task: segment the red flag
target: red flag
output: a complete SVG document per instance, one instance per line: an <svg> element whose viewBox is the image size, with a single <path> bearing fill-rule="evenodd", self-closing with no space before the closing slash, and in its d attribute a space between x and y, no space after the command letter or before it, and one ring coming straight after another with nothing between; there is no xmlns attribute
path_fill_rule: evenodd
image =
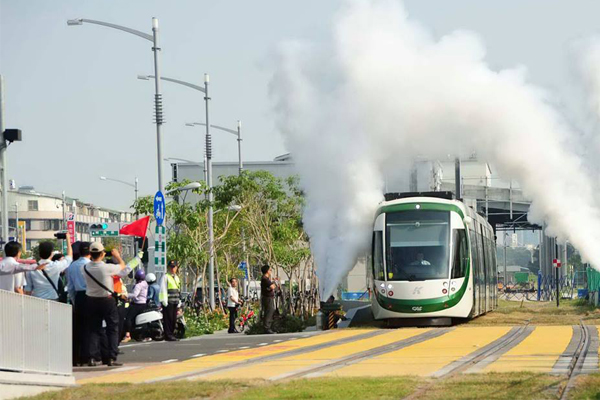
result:
<svg viewBox="0 0 600 400"><path fill-rule="evenodd" d="M146 237L146 234L151 216L147 216L143 218L126 225L122 227L119 231L119 235L126 235L133 236Z"/></svg>

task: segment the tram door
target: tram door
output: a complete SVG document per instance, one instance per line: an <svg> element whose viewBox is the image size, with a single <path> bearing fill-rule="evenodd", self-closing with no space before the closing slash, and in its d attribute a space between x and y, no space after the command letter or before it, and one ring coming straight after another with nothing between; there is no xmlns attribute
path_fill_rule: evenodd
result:
<svg viewBox="0 0 600 400"><path fill-rule="evenodd" d="M486 288L485 288L487 280L486 265L486 250L484 232L482 224L479 224L480 230L479 229L480 235L479 234L480 242L480 278L479 282L480 306L480 314L485 313L486 307Z"/></svg>
<svg viewBox="0 0 600 400"><path fill-rule="evenodd" d="M473 314L476 315L479 313L479 263L479 259L478 244L476 228L477 224L474 224L472 230L470 230L471 247L472 261L472 272L473 280L472 278L473 298Z"/></svg>

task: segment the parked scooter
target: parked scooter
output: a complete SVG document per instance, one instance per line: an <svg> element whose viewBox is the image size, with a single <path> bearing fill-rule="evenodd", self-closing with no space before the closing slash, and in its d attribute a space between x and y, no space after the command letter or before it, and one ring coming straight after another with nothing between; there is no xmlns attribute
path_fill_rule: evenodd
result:
<svg viewBox="0 0 600 400"><path fill-rule="evenodd" d="M137 316L135 320L135 326L131 334L133 339L137 341L142 341L147 339L151 339L155 341L159 341L164 340L164 329L162 321L163 317L159 309L151 302L148 307L147 310Z"/></svg>

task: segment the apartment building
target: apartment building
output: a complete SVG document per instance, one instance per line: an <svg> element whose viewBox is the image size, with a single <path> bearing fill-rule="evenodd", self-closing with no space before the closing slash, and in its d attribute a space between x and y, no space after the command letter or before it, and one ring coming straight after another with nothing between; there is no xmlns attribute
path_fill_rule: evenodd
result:
<svg viewBox="0 0 600 400"><path fill-rule="evenodd" d="M9 236L17 237L17 227L20 223L25 229L25 235L24 246L28 251L40 241L53 239L56 232L65 229L64 221L73 212L75 220L76 240L90 241L89 225L104 222L132 222L133 214L129 212L110 209L98 206L75 198L52 194L38 192L32 186L23 186L16 190L9 190L8 196L9 214Z"/></svg>

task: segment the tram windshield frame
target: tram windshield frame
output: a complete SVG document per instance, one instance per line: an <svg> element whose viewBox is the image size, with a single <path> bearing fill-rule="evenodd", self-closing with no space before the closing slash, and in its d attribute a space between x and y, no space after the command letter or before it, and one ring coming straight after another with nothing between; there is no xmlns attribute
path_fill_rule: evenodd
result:
<svg viewBox="0 0 600 400"><path fill-rule="evenodd" d="M452 236L450 211L432 210L406 210L386 214L386 233L385 238L386 276L388 281L417 281L449 279L450 275L450 244Z"/></svg>

